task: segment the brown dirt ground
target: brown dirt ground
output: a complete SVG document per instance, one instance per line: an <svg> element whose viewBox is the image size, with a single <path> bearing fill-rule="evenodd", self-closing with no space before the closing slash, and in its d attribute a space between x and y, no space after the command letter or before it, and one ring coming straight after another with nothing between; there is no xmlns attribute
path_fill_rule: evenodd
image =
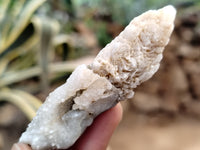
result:
<svg viewBox="0 0 200 150"><path fill-rule="evenodd" d="M122 121L115 132L110 142L111 150L168 150L200 150L200 141L199 143L200 135L200 121L182 116L182 117L178 116L174 118L165 114L158 116L154 116L148 117L144 115L138 114L130 110L125 112Z"/></svg>

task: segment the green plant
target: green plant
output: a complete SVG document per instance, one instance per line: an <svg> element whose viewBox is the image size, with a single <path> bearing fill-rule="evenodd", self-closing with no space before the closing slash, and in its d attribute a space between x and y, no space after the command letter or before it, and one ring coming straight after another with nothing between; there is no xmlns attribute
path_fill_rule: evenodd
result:
<svg viewBox="0 0 200 150"><path fill-rule="evenodd" d="M16 70L24 65L25 61L29 62L28 66L32 64L33 60L29 60L23 59L23 55L27 55L27 52L32 50L31 49L35 46L38 41L38 32L34 32L34 22L31 20L32 16L39 6L43 4L46 0L35 0L37 1L29 0L24 0L16 1L6 0L8 1L0 0L0 8L1 12L0 19L0 79L4 77L4 73L6 73L9 69L9 64L11 63L11 70ZM30 119L34 116L34 112L36 108L38 108L41 103L39 99L28 96L29 98L25 100L24 95L29 95L21 92L21 94L17 94L12 90L7 87L5 91L5 86L2 86L0 90L0 100L8 101L16 105L23 110ZM17 67L13 67L14 61L17 57L21 57L22 61L15 62ZM36 101L37 105L36 104L32 101ZM32 106L29 106L31 102Z"/></svg>
<svg viewBox="0 0 200 150"><path fill-rule="evenodd" d="M45 0L4 0L0 0L0 101L7 101L12 103L19 107L25 114L31 120L39 106L41 105L41 101L37 98L27 92L11 88L13 84L36 76L39 76L41 80L41 87L36 87L44 91L42 92L47 92L49 83L49 72L53 72L68 71L72 71L74 66L65 65L69 62L57 63L59 64L48 63L53 60L55 47L64 43L68 42L67 36L62 36L58 35L58 33L60 26L58 22L54 19L46 17L47 16L41 14L40 12L36 13L41 5L47 1ZM59 38L59 41L55 40ZM64 67L67 66L68 68Z"/></svg>

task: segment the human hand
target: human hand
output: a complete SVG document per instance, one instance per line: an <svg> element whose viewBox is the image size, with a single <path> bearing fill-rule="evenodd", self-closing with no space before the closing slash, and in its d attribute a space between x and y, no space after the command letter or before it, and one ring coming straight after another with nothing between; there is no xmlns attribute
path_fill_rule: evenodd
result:
<svg viewBox="0 0 200 150"><path fill-rule="evenodd" d="M107 147L110 139L115 129L121 120L122 116L122 108L120 103L114 107L108 110L101 114L96 118L91 126L89 126L83 134L76 142L73 146L68 149L69 150L106 150ZM32 150L31 147L25 144L19 143L15 143L17 144L14 144L11 150Z"/></svg>

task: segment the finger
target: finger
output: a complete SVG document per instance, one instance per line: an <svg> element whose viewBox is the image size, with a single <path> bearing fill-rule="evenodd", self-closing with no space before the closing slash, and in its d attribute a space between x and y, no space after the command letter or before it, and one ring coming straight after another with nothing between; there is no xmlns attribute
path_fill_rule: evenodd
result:
<svg viewBox="0 0 200 150"><path fill-rule="evenodd" d="M11 149L12 150L32 150L31 147L25 144L21 143L15 143Z"/></svg>
<svg viewBox="0 0 200 150"><path fill-rule="evenodd" d="M117 105L109 110L108 110L100 115L96 118L91 126L87 128L83 135L80 138L74 145L72 148L72 149L83 150L105 150L108 145L110 139L115 129L121 120L122 116L122 109L121 104L117 104Z"/></svg>
<svg viewBox="0 0 200 150"><path fill-rule="evenodd" d="M73 149L88 150L94 150L92 149L98 150L102 150L106 149L107 146L114 130L117 126L121 120L122 116L122 109L121 104L117 104L116 106L98 116L94 121L92 125L93 126L90 126L76 143L73 147ZM25 144L21 143L17 143L15 144L14 144L11 150L32 150L31 147Z"/></svg>

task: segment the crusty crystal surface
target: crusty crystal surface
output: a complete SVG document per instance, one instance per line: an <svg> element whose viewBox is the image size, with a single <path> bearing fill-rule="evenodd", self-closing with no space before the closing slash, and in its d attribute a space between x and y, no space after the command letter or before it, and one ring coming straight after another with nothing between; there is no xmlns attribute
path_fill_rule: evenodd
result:
<svg viewBox="0 0 200 150"><path fill-rule="evenodd" d="M103 49L102 49L90 66L82 65L78 66L66 82L51 93L49 95L43 105L39 109L36 115L26 130L22 135L19 141L25 143L30 144L32 148L37 150L46 149L65 149L71 147L84 131L93 121L95 117L104 111L112 107L119 101L133 97L135 88L141 83L147 80L158 70L164 48L167 44L174 27L174 22L176 11L173 6L167 6L158 10L150 10L132 20L125 30L109 44Z"/></svg>
<svg viewBox="0 0 200 150"><path fill-rule="evenodd" d="M174 22L176 11L172 6L167 6L157 11L153 10L147 11L147 12L133 19L127 27L115 39L104 48L102 49L93 62L90 67L97 73L101 76L107 77L111 83L117 87L121 90L120 95L122 99L132 98L134 94L133 88L135 88L141 83L151 78L154 73L158 70L162 57L162 53L165 47L169 41L169 38L173 30L174 26L173 22Z"/></svg>

